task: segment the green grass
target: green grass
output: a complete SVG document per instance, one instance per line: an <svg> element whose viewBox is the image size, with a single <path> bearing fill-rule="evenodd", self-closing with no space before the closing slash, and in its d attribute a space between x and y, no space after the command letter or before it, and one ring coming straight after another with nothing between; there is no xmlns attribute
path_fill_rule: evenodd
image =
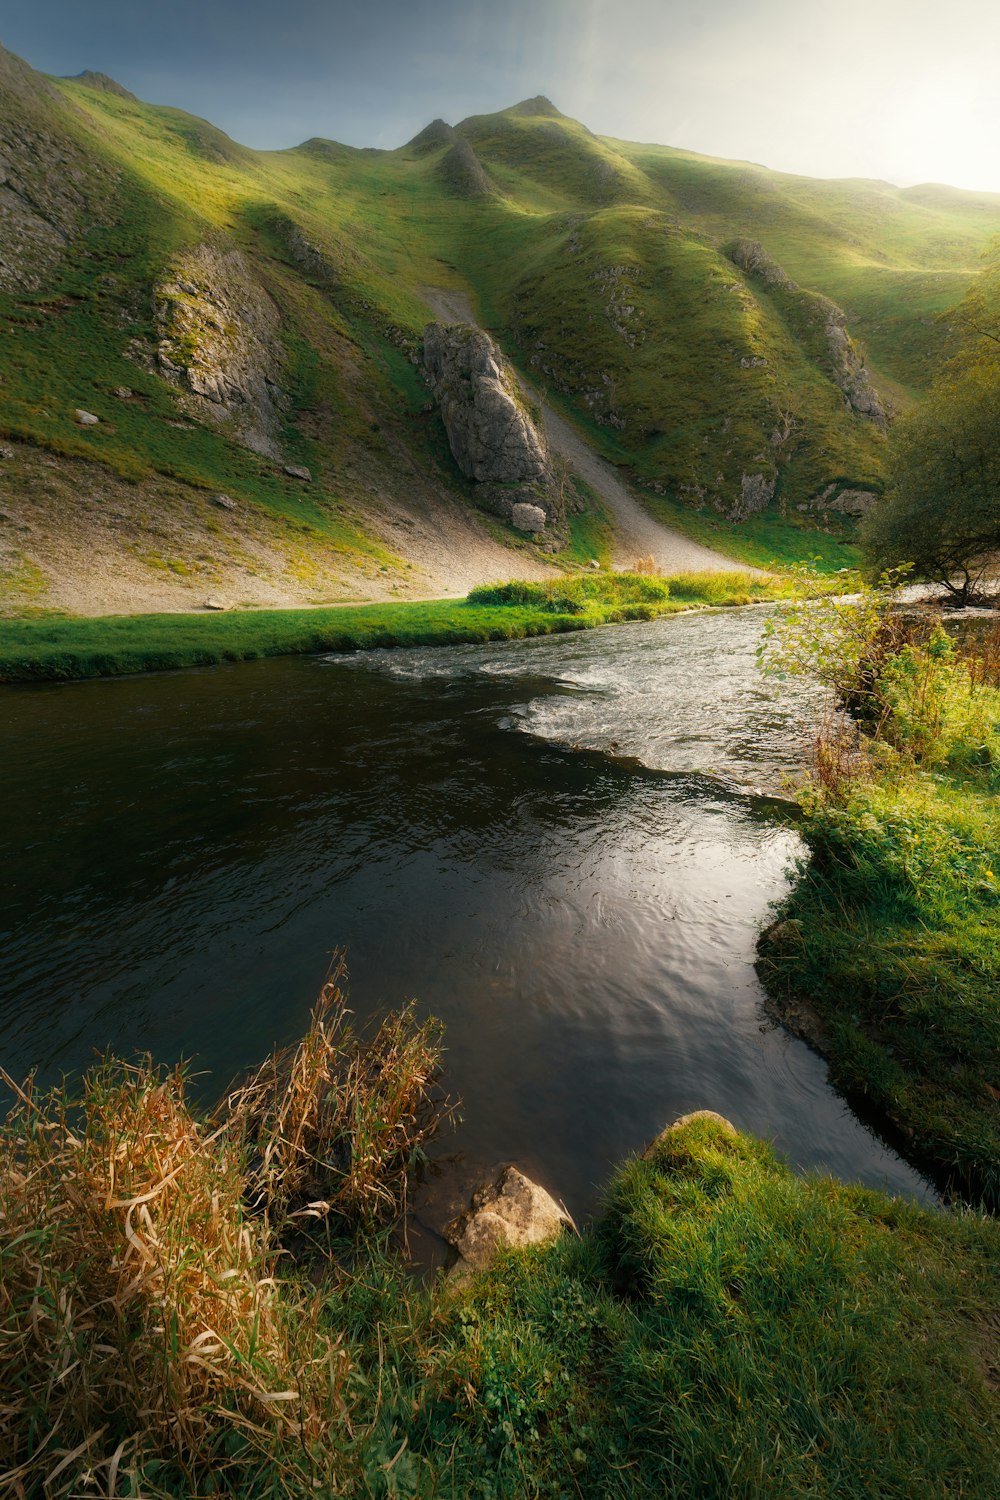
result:
<svg viewBox="0 0 1000 1500"><path fill-rule="evenodd" d="M691 1500L909 1500L918 1495L994 1500L1000 1451L1000 1411L996 1402L1000 1229L988 1216L931 1210L830 1179L795 1176L766 1145L704 1116L667 1131L613 1174L599 1218L581 1234L500 1257L472 1278L418 1285L378 1231L404 1198L408 1171L432 1129L439 1033L407 1007L362 1044L345 1027L339 992L296 1050L268 1060L256 1077L206 1118L192 1106L184 1072L103 1060L79 1086L24 1094L0 1129L0 1298L6 1336L0 1359L0 1434L29 1494L102 1492L185 1497L226 1492L254 1500L336 1493L350 1500L424 1500L455 1495L474 1500Z"/></svg>
<svg viewBox="0 0 1000 1500"><path fill-rule="evenodd" d="M802 833L812 858L800 868L792 891L761 943L761 972L779 1013L816 1043L831 1061L834 1080L848 1095L863 1100L908 1155L957 1195L1000 1209L1000 883L994 864L1000 839L1000 689L970 678L941 635L933 635L925 646L905 646L879 668L870 715L870 736L860 758L832 745L822 751L818 781L804 792Z"/></svg>
<svg viewBox="0 0 1000 1500"><path fill-rule="evenodd" d="M464 129L504 196L479 203L454 196L441 181L441 151L369 153L318 141L277 153L249 151L191 117L61 80L72 113L40 95L32 125L65 132L120 175L107 224L94 226L41 293L0 296L0 339L5 350L0 432L29 439L60 454L93 458L132 480L156 471L310 523L346 555L385 560L366 526L366 470L378 460L381 480L405 500L415 461L424 480L462 493L412 358L428 315L421 286L466 288L531 380L571 407L575 420L607 456L664 493L662 515L742 561L760 565L817 556L832 569L854 561L849 533L826 534L781 518L831 480L879 486L885 445L876 428L848 414L818 350L777 300L746 281L719 248L738 235L756 236L805 290L834 297L846 308L851 329L870 342L877 375L900 402L926 386L948 340L940 314L956 304L977 270L981 250L1000 227L1000 201L985 195L809 180L680 152L596 138L572 120L507 112L470 121ZM210 236L238 246L281 313L290 403L282 443L288 458L309 464L318 481L307 493L214 428L199 423L179 425L176 392L127 353L130 338L152 349L156 336L152 289L173 256ZM780 485L772 511L731 529L698 511L738 493L741 475L769 469L776 458ZM596 511L571 518L567 565L606 556L604 524ZM97 429L77 429L71 414L81 404L104 418ZM124 404L110 394L123 384L141 398ZM789 420L790 437L776 447L771 434Z"/></svg>
<svg viewBox="0 0 1000 1500"><path fill-rule="evenodd" d="M985 1217L946 1217L832 1181L796 1178L760 1143L697 1119L615 1173L595 1232L541 1251L510 1256L460 1296L407 1299L407 1318L400 1319L398 1297L362 1285L351 1332L366 1343L372 1381L376 1370L370 1323L379 1319L384 1346L398 1351L392 1373L403 1389L392 1412L394 1452L406 1438L414 1494L625 1497L881 1497L958 1494L987 1497L995 1492L1000 1434L995 1399L983 1384L982 1361L998 1292L997 1227Z"/></svg>
<svg viewBox="0 0 1000 1500"><path fill-rule="evenodd" d="M645 491L642 496L644 505L661 522L700 543L749 566L778 570L808 564L820 575L828 575L846 569L858 569L862 552L854 539L854 525L833 513L825 519L825 530L770 509L737 524L729 523L703 510L695 510L667 497Z"/></svg>
<svg viewBox="0 0 1000 1500"><path fill-rule="evenodd" d="M281 655L511 639L652 617L701 605L724 606L798 595L802 585L789 581L760 579L744 574L693 574L667 579L603 573L568 576L548 584L516 583L476 589L468 600L362 605L315 609L91 617L58 616L43 612L0 622L0 682L68 679L153 671Z"/></svg>

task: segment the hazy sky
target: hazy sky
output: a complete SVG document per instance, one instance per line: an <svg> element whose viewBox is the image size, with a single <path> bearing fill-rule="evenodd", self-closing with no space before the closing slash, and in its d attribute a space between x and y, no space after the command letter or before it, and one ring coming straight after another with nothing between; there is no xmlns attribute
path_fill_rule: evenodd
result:
<svg viewBox="0 0 1000 1500"><path fill-rule="evenodd" d="M398 146L438 114L453 122L543 92L598 133L668 144L812 175L877 177L904 184L931 180L1000 192L1000 0L403 0L127 0L39 0L0 6L0 41L43 71L61 74L92 68L110 73L145 100L173 104L208 118L247 145L285 147L317 134L357 145Z"/></svg>

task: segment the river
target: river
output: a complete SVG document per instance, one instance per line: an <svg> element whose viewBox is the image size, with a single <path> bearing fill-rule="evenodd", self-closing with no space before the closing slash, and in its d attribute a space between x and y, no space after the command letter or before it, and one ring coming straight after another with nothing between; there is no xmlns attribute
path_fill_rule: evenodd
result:
<svg viewBox="0 0 1000 1500"><path fill-rule="evenodd" d="M76 1071L101 1049L189 1058L212 1077L211 1091L302 1031L334 947L347 947L353 1009L361 1020L412 995L446 1024L448 1086L463 1097L463 1124L449 1144L475 1163L514 1158L581 1215L591 1210L612 1164L680 1112L708 1106L770 1140L796 1164L925 1198L925 1183L865 1128L828 1086L825 1064L802 1043L765 1023L753 962L756 935L801 849L781 786L804 765L818 705L811 690L762 680L754 659L765 612L749 607L524 642L259 662L163 675L3 690L0 744L3 790L0 866L12 876L3 903L0 973L0 1060L10 1073Z"/></svg>

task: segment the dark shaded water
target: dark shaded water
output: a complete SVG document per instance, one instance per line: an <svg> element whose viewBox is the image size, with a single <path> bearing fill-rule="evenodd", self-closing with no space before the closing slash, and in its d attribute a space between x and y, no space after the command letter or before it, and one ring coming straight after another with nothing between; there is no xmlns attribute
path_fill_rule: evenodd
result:
<svg viewBox="0 0 1000 1500"><path fill-rule="evenodd" d="M412 995L446 1022L449 1083L465 1100L459 1144L476 1160L518 1159L578 1211L587 1211L611 1164L681 1111L708 1106L774 1141L798 1164L922 1194L921 1180L861 1126L827 1086L825 1066L798 1041L763 1025L753 961L755 937L799 844L767 793L801 759L814 705L764 685L753 664L762 614L747 609L524 643L388 653L339 660L287 659L204 671L6 692L0 700L1 864L13 877L3 903L0 972L0 1059L9 1071L78 1069L100 1048L193 1056L218 1085L301 1031L335 945L348 947L354 1009L361 1016Z"/></svg>

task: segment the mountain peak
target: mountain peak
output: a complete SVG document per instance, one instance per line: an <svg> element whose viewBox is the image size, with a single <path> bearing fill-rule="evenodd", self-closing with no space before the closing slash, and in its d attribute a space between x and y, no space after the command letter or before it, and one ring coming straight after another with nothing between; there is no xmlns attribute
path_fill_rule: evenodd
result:
<svg viewBox="0 0 1000 1500"><path fill-rule="evenodd" d="M505 113L520 116L546 116L556 118L566 118L563 114L552 102L547 96L539 95L521 101L510 108Z"/></svg>
<svg viewBox="0 0 1000 1500"><path fill-rule="evenodd" d="M125 88L108 75L102 72L88 69L67 77L67 81L82 83L88 87L138 103L137 96Z"/></svg>
<svg viewBox="0 0 1000 1500"><path fill-rule="evenodd" d="M435 150L446 144L453 144L457 138L454 128L440 117L432 121L407 143L405 149L421 154Z"/></svg>

